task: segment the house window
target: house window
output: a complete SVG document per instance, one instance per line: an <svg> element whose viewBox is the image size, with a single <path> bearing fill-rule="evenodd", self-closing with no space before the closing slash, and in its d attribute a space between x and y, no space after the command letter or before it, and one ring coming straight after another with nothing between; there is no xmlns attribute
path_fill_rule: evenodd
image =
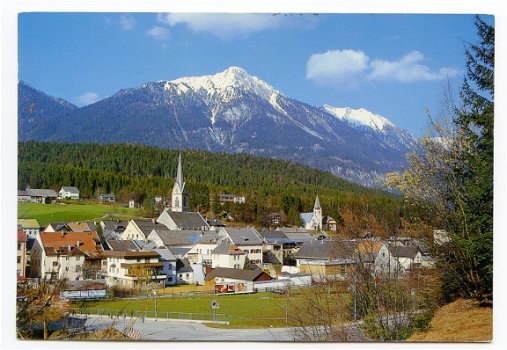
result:
<svg viewBox="0 0 507 350"><path fill-rule="evenodd" d="M58 266L58 262L54 261L56 262L52 262L54 263L52 264L54 267Z"/></svg>
<svg viewBox="0 0 507 350"><path fill-rule="evenodd" d="M17 258L17 262L18 264L21 263L21 258L19 255Z"/></svg>
<svg viewBox="0 0 507 350"><path fill-rule="evenodd" d="M17 250L21 250L21 243L18 243L17 248Z"/></svg>
<svg viewBox="0 0 507 350"><path fill-rule="evenodd" d="M187 272L186 276L187 280L189 278L189 274Z"/></svg>

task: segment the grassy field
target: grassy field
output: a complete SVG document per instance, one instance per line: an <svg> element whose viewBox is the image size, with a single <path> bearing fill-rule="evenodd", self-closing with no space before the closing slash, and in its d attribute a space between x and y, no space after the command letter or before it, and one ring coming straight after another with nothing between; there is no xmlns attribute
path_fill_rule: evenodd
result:
<svg viewBox="0 0 507 350"><path fill-rule="evenodd" d="M164 312L195 313L200 313L204 315L195 315L194 317L200 319L211 319L212 312L211 305L211 300L217 300L221 306L216 313L228 315L227 319L230 323L229 327L236 328L252 328L279 327L285 327L285 311L286 299L284 295L280 295L269 293L255 293L257 294L233 295L224 295L218 296L214 295L204 296L157 298L157 309L159 317L165 317ZM154 317L155 301L152 297L148 299L122 300L88 302L81 304L75 303L70 306L74 308L87 308L88 312L92 314L98 309L105 309L119 311L123 313L130 314L130 312L147 311L148 317ZM217 317L217 320L224 319L221 317Z"/></svg>
<svg viewBox="0 0 507 350"><path fill-rule="evenodd" d="M458 300L448 304L437 310L430 324L430 329L426 332L422 332L416 333L409 338L408 341L420 342L488 342L492 340L493 315L493 311L491 307L481 307L470 300Z"/></svg>
<svg viewBox="0 0 507 350"><path fill-rule="evenodd" d="M90 221L102 219L106 219L105 215L112 214L109 218L130 219L138 217L139 209L124 208L117 205L111 205L87 203L79 204L43 204L22 202L18 204L18 218L35 218L42 225L52 222L75 222Z"/></svg>

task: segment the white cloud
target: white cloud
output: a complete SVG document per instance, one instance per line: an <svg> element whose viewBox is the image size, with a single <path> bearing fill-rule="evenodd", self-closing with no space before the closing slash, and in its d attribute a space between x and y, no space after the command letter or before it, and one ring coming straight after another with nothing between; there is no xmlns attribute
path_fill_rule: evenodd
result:
<svg viewBox="0 0 507 350"><path fill-rule="evenodd" d="M419 81L425 81L442 80L456 75L460 72L453 68L445 67L437 70L433 70L429 67L420 63L425 58L419 51L413 51L403 56L400 60L394 61L378 60L374 60L370 63L371 69L369 77L373 80L392 80L407 83Z"/></svg>
<svg viewBox="0 0 507 350"><path fill-rule="evenodd" d="M158 41L166 41L169 37L170 33L169 29L159 26L155 26L150 29L151 30L146 31L146 35L147 35Z"/></svg>
<svg viewBox="0 0 507 350"><path fill-rule="evenodd" d="M131 30L134 28L137 22L131 15L127 14L120 16L120 18L119 23L122 29L126 31Z"/></svg>
<svg viewBox="0 0 507 350"><path fill-rule="evenodd" d="M78 97L78 99L79 103L84 106L91 104L98 101L99 100L99 96L97 93L93 92L86 92L82 94Z"/></svg>
<svg viewBox="0 0 507 350"><path fill-rule="evenodd" d="M398 60L394 61L381 60L379 59L371 60L363 51L347 50L335 50L322 53L312 54L307 62L307 68L306 77L320 84L328 85L343 84L351 86L356 86L362 81L368 80L373 81L377 80L394 81L405 83L410 83L420 81L429 81L442 80L458 75L460 71L451 67L446 67L434 70L420 62L424 60L424 55L417 51L410 52Z"/></svg>
<svg viewBox="0 0 507 350"><path fill-rule="evenodd" d="M325 84L344 83L346 80L354 78L367 70L368 66L369 57L361 51L347 50L334 50L323 53L312 54L307 63L307 67L306 78Z"/></svg>
<svg viewBox="0 0 507 350"><path fill-rule="evenodd" d="M195 32L206 32L222 39L227 39L235 37L246 37L251 34L262 30L276 28L280 26L283 19L279 16L268 14L206 14L194 13L190 14L178 13L167 13L156 16L158 21L172 27L179 24L183 24Z"/></svg>

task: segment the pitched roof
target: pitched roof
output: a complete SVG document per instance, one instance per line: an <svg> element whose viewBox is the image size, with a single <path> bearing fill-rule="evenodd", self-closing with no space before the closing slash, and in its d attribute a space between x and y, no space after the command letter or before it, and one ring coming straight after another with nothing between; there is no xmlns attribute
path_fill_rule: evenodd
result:
<svg viewBox="0 0 507 350"><path fill-rule="evenodd" d="M283 232L284 232L285 236L292 241L296 242L297 243L301 243L306 241L313 240L312 236L310 235L306 229L302 228L291 228L284 227L276 229Z"/></svg>
<svg viewBox="0 0 507 350"><path fill-rule="evenodd" d="M213 219L206 219L207 222L210 226L225 227L225 223L224 225L220 220L216 218L211 218Z"/></svg>
<svg viewBox="0 0 507 350"><path fill-rule="evenodd" d="M18 190L18 196L29 196L28 191L24 190Z"/></svg>
<svg viewBox="0 0 507 350"><path fill-rule="evenodd" d="M314 213L313 212L309 212L307 213L300 213L300 216L305 225L306 224L310 223L313 217Z"/></svg>
<svg viewBox="0 0 507 350"><path fill-rule="evenodd" d="M67 291L74 290L90 290L105 289L107 288L106 281L104 280L89 280L73 281L67 280L62 288L62 289Z"/></svg>
<svg viewBox="0 0 507 350"><path fill-rule="evenodd" d="M81 222L83 223L78 222L74 222L72 223L68 223L67 225L72 231L79 232L89 232L96 231L96 225L91 223Z"/></svg>
<svg viewBox="0 0 507 350"><path fill-rule="evenodd" d="M17 223L23 227L24 228L39 228L41 227L37 220L35 219L18 219Z"/></svg>
<svg viewBox="0 0 507 350"><path fill-rule="evenodd" d="M106 240L106 242L111 249L111 250L116 251L138 251L139 247L131 240Z"/></svg>
<svg viewBox="0 0 507 350"><path fill-rule="evenodd" d="M215 231L205 231L205 232L197 243L200 244L217 244L219 237L218 233Z"/></svg>
<svg viewBox="0 0 507 350"><path fill-rule="evenodd" d="M128 221L110 220L103 220L102 223L103 228L104 226L104 230L116 230L119 228L124 230L128 224Z"/></svg>
<svg viewBox="0 0 507 350"><path fill-rule="evenodd" d="M261 237L256 229L252 227L248 227L244 228L223 228L219 231L219 235L224 236L222 235L227 235L234 244L239 245L262 245L263 241Z"/></svg>
<svg viewBox="0 0 507 350"><path fill-rule="evenodd" d="M414 246L389 246L389 252L390 252L392 256L397 257L411 258L415 258L419 250L418 247Z"/></svg>
<svg viewBox="0 0 507 350"><path fill-rule="evenodd" d="M204 228L208 229L209 225L198 212L179 212L165 211L170 217L174 222L179 229L184 230L200 230Z"/></svg>
<svg viewBox="0 0 507 350"><path fill-rule="evenodd" d="M195 245L200 240L203 235L204 231L190 230L170 230L166 228L157 228L151 231L155 231L162 241L165 246L178 246Z"/></svg>
<svg viewBox="0 0 507 350"><path fill-rule="evenodd" d="M91 257L94 257L101 253L103 250L99 243L100 241L96 232L68 232L64 233L56 232L43 232L40 234L41 240L45 250L48 248L53 248L57 250L61 248L65 248L69 246L76 247L79 241L79 249Z"/></svg>
<svg viewBox="0 0 507 350"><path fill-rule="evenodd" d="M177 259L176 262L176 268L177 272L193 272L193 270L188 259L184 258L180 259Z"/></svg>
<svg viewBox="0 0 507 350"><path fill-rule="evenodd" d="M179 257L180 258L184 256L185 254L191 250L191 247L176 246L172 246L167 248L172 252L175 257Z"/></svg>
<svg viewBox="0 0 507 350"><path fill-rule="evenodd" d="M167 227L166 226L159 223L155 223L151 221L147 220L132 220L134 223L141 231L145 236L148 236L154 228L161 229L167 229Z"/></svg>
<svg viewBox="0 0 507 350"><path fill-rule="evenodd" d="M332 260L344 263L351 263L355 262L355 257L354 257L358 242L345 240L338 241L334 240L313 240L304 242L302 246L295 255L295 259L309 259L328 260Z"/></svg>
<svg viewBox="0 0 507 350"><path fill-rule="evenodd" d="M239 255L246 254L245 250L240 249L234 244L230 242L227 240L223 240L223 241L219 243L215 249L213 249L212 254L223 255Z"/></svg>
<svg viewBox="0 0 507 350"><path fill-rule="evenodd" d="M79 193L79 191L76 187L72 186L62 186L62 188L61 189L66 192L77 193Z"/></svg>
<svg viewBox="0 0 507 350"><path fill-rule="evenodd" d="M276 243L280 244L291 243L295 243L287 237L282 231L259 231L260 236L268 243Z"/></svg>
<svg viewBox="0 0 507 350"><path fill-rule="evenodd" d="M169 249L165 248L156 248L152 250L156 252L160 255L160 260L171 261L176 261L176 258L173 253Z"/></svg>
<svg viewBox="0 0 507 350"><path fill-rule="evenodd" d="M217 267L210 272L206 277L205 280L210 280L213 278L217 277L249 281L254 281L260 276L265 273L261 270L248 270L229 268Z"/></svg>
<svg viewBox="0 0 507 350"><path fill-rule="evenodd" d="M26 190L29 196L40 197L58 197L58 195L54 190L50 189L28 189Z"/></svg>

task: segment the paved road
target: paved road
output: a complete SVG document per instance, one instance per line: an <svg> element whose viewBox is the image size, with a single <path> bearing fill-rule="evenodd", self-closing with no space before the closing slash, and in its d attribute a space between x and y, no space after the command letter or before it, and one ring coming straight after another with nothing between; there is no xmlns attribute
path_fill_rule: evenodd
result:
<svg viewBox="0 0 507 350"><path fill-rule="evenodd" d="M138 320L133 325L134 330L141 331L141 339L164 341L264 341L293 341L290 328L247 329L231 329L211 328L199 323L187 323L172 321L161 321L147 320L143 323ZM122 331L129 326L129 319L120 318L117 322L107 317L90 317L85 326L96 329L102 329L112 325L116 328Z"/></svg>

